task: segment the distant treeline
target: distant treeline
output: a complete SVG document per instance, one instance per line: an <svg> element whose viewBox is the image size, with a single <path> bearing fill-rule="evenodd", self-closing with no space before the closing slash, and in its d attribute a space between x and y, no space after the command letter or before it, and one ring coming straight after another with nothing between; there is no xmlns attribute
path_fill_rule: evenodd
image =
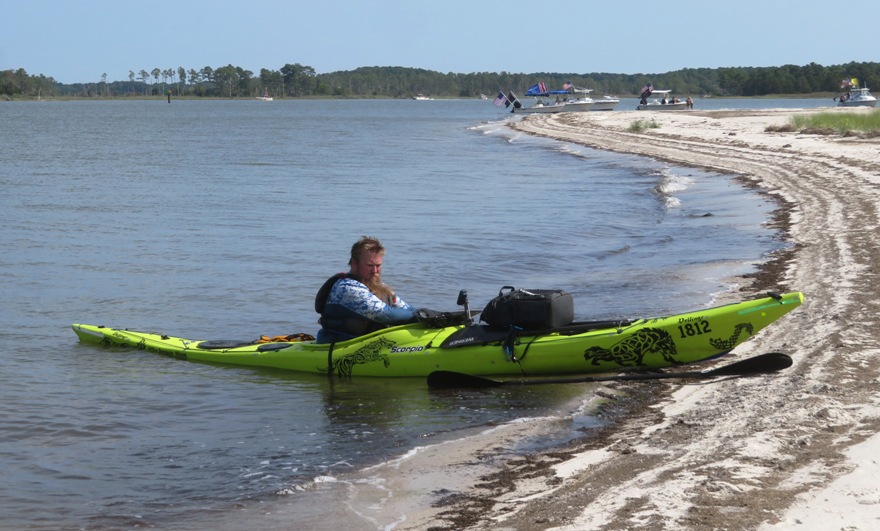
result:
<svg viewBox="0 0 880 531"><path fill-rule="evenodd" d="M880 62L851 63L826 67L812 62L804 66L704 68L686 69L661 74L567 73L442 73L423 69L400 67L362 67L354 70L317 74L312 67L299 64L286 64L279 70L260 69L259 74L231 65L215 68L205 67L198 70L182 68L129 71L128 80L108 82L106 73L97 82L63 84L43 75L29 75L24 69L0 71L0 93L8 99L20 98L77 97L85 98L162 96L170 92L176 96L201 97L250 98L267 94L275 98L319 97L371 97L406 98L419 94L435 97L471 98L483 95L493 97L500 91L513 91L520 94L535 83L544 82L549 90L560 89L564 83L572 83L575 87L594 89L594 94L637 95L648 81L657 89L670 89L677 95L750 96L809 94L838 91L842 80L856 78L861 85L880 90Z"/></svg>

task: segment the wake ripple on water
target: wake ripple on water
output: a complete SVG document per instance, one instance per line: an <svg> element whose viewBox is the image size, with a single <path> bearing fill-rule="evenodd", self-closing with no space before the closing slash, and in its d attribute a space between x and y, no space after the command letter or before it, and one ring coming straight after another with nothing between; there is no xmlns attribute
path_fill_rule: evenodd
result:
<svg viewBox="0 0 880 531"><path fill-rule="evenodd" d="M665 168L656 173L659 177L659 181L654 190L662 199L667 208L679 208L682 206L680 197L677 195L685 191L694 184L694 180L689 177Z"/></svg>

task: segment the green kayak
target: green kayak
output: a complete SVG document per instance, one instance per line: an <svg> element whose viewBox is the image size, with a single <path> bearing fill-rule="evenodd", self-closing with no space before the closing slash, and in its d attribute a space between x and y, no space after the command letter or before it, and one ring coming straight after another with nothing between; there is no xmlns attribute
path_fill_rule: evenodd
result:
<svg viewBox="0 0 880 531"><path fill-rule="evenodd" d="M75 323L72 328L82 343L119 347L129 347L184 360L262 367L341 376L422 377L439 370L452 371L474 375L538 375L599 373L631 368L655 369L697 362L722 356L803 303L803 293L795 292L781 295L771 293L762 298L674 315L630 320L577 322L542 330L524 330L517 327L500 328L472 323L470 311L436 314L415 323L388 328L346 341L328 344L292 337L246 341L216 341L180 338L157 332L145 332Z"/></svg>

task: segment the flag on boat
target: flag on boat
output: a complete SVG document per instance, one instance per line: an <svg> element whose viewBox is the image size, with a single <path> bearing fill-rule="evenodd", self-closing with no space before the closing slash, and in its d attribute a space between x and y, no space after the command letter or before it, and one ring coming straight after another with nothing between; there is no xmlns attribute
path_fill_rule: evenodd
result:
<svg viewBox="0 0 880 531"><path fill-rule="evenodd" d="M567 82L563 84L562 88L565 90L571 89L573 86L574 85L570 82Z"/></svg>
<svg viewBox="0 0 880 531"><path fill-rule="evenodd" d="M856 78L852 78L851 81L852 86L857 87L858 87L858 79Z"/></svg>
<svg viewBox="0 0 880 531"><path fill-rule="evenodd" d="M509 107L512 103L515 109L521 108L522 106L518 99L512 91L510 91L507 96L507 100L505 103L505 107ZM513 110L510 111L513 112Z"/></svg>
<svg viewBox="0 0 880 531"><path fill-rule="evenodd" d="M643 88L640 97L640 104L644 105L647 104L647 98L650 97L654 89L652 83L647 83Z"/></svg>
<svg viewBox="0 0 880 531"><path fill-rule="evenodd" d="M546 94L547 92L545 83L541 82L536 84L529 88L526 92L526 96L538 96Z"/></svg>
<svg viewBox="0 0 880 531"><path fill-rule="evenodd" d="M503 92L499 92L498 96L496 98L493 102L493 103L496 107L500 107L501 105L506 103L506 106L509 106L509 102L505 96Z"/></svg>

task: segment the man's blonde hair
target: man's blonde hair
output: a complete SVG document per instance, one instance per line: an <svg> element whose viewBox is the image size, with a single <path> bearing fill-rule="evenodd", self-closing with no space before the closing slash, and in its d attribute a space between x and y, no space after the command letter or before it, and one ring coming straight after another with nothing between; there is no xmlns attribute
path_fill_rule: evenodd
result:
<svg viewBox="0 0 880 531"><path fill-rule="evenodd" d="M368 236L362 236L359 240L352 245L351 250L349 265L358 260L366 253L376 253L381 255L384 254L385 250L380 241L376 238Z"/></svg>

